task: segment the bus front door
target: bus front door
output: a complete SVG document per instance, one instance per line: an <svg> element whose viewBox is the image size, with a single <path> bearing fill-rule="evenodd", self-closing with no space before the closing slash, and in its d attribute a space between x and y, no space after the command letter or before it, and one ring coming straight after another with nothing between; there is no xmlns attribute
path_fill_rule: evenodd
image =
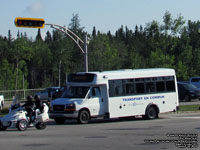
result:
<svg viewBox="0 0 200 150"><path fill-rule="evenodd" d="M89 97L89 101L90 111L92 112L90 112L92 116L99 116L104 115L105 111L104 101L101 95L100 88L98 87L94 87L91 89L88 99Z"/></svg>

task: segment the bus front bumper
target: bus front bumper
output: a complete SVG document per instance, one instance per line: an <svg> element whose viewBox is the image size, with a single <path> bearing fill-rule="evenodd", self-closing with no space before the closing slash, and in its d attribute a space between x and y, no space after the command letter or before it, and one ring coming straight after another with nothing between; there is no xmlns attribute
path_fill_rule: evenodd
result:
<svg viewBox="0 0 200 150"><path fill-rule="evenodd" d="M50 118L53 119L58 118L62 118L71 119L78 118L78 112L66 113L50 112L49 115Z"/></svg>

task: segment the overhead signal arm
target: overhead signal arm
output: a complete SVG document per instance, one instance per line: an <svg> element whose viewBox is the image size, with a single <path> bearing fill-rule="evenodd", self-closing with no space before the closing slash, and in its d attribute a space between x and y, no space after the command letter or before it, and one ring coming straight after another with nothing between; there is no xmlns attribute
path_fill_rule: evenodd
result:
<svg viewBox="0 0 200 150"><path fill-rule="evenodd" d="M68 35L77 45L80 49L83 54L85 53L83 49L80 44L80 41L83 45L84 43L77 35L67 28L65 27L59 26L61 25L51 24L44 24L46 25L50 25L51 27L52 28L53 28L62 32Z"/></svg>

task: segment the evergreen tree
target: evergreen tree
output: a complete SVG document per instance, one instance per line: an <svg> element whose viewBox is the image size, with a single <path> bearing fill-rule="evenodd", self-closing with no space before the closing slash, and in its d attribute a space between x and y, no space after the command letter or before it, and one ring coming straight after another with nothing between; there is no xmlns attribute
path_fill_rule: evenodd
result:
<svg viewBox="0 0 200 150"><path fill-rule="evenodd" d="M36 38L36 41L41 41L42 39L41 32L39 28L38 31Z"/></svg>
<svg viewBox="0 0 200 150"><path fill-rule="evenodd" d="M51 33L48 31L47 31L45 39L45 43L46 43L50 45L52 41Z"/></svg>
<svg viewBox="0 0 200 150"><path fill-rule="evenodd" d="M75 33L78 34L76 33L82 32L84 28L80 26L80 22L79 15L77 14L73 14L71 21L71 23L69 25L69 29Z"/></svg>
<svg viewBox="0 0 200 150"><path fill-rule="evenodd" d="M96 36L96 29L97 28L93 27L92 36L93 37L95 38Z"/></svg>

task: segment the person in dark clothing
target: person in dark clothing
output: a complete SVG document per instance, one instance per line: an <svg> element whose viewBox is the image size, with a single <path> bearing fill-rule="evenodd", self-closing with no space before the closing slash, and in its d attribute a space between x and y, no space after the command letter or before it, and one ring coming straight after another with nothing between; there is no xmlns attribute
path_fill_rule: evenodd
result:
<svg viewBox="0 0 200 150"><path fill-rule="evenodd" d="M44 107L44 106L41 100L40 101L40 97L37 95L36 94L34 98L35 100L35 106L36 104L35 110L38 109L39 109L42 114Z"/></svg>
<svg viewBox="0 0 200 150"><path fill-rule="evenodd" d="M26 110L28 114L26 115L28 115L30 119L30 124L33 120L32 121L32 116L34 116L35 103L32 101L33 97L31 95L27 97L27 100L25 104L21 106L26 108L24 109Z"/></svg>

